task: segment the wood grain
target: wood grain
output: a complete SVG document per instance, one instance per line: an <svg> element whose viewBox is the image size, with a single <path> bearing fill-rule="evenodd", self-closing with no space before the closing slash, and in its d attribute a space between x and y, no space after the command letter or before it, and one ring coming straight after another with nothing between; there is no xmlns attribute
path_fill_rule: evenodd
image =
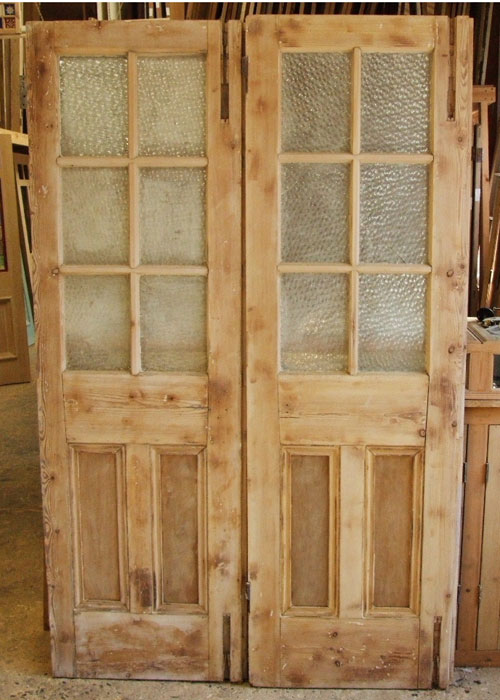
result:
<svg viewBox="0 0 500 700"><path fill-rule="evenodd" d="M125 531L125 494L123 449L112 446L72 446L73 466L73 495L75 511L75 537L76 605L81 608L103 607L110 608L124 608L128 599L126 578L127 554ZM95 489L96 482L100 487Z"/></svg>
<svg viewBox="0 0 500 700"><path fill-rule="evenodd" d="M437 674L440 687L447 687L452 677L455 640L456 600L459 544L458 537L459 530L463 425L467 286L468 230L470 195L470 164L472 80L470 62L472 51L472 22L466 18L457 18L454 22L455 44L453 56L450 55L449 28L447 18L436 18L436 47L434 67L432 150L434 154L433 182L431 196L433 234L430 261L433 267L431 279L429 345L429 386L428 429L425 452L424 513L421 649L419 687L429 687L432 680L432 660L428 655L429 644L433 637L435 618L441 618L440 647L435 652L438 663ZM447 99L449 84L449 63L454 60L454 119L449 119Z"/></svg>
<svg viewBox="0 0 500 700"><path fill-rule="evenodd" d="M208 24L207 88L208 92L208 136L207 153L210 164L207 177L208 277L208 383L209 401L207 458L208 462L208 552L210 615L210 677L222 681L225 675L233 682L242 680L242 656L241 513L241 261L241 179L242 175L241 132L242 119L241 88L241 25L237 22L227 22L227 79L229 87L229 119L221 119L221 66L222 38L220 22L214 21ZM225 668L223 641L223 616L229 616L230 626L228 658L229 668Z"/></svg>
<svg viewBox="0 0 500 700"><path fill-rule="evenodd" d="M279 77L278 18L257 16L247 19L248 91L246 103L246 250L247 274L246 278L247 402L248 520L249 576L252 588L249 623L249 659L251 683L258 686L278 685L280 681L279 648L279 614L280 594L279 557L280 507L279 501L280 487L279 469L280 459L280 445L276 383L278 350L277 323L278 310L276 272L278 214L276 156L278 149L276 118L279 108Z"/></svg>
<svg viewBox="0 0 500 700"><path fill-rule="evenodd" d="M128 613L109 612L103 620L103 614L94 611L75 614L75 625L77 633L77 673L79 677L96 678L121 678L164 679L166 668L172 680L208 680L208 639L206 617L202 615L174 616L132 615Z"/></svg>
<svg viewBox="0 0 500 700"><path fill-rule="evenodd" d="M393 375L389 374L366 375L360 376L332 375L324 376L281 375L279 379L279 396L281 441L286 444L345 444L420 445L424 444L428 378L422 374ZM403 382L406 391L399 391Z"/></svg>
<svg viewBox="0 0 500 700"><path fill-rule="evenodd" d="M159 374L155 375L132 376L125 374L82 372L65 372L63 378L66 433L69 442L97 441L145 444L206 444L208 395L206 378L202 376L172 375Z"/></svg>
<svg viewBox="0 0 500 700"><path fill-rule="evenodd" d="M27 31L27 73L29 77L29 122L34 146L31 150L34 261L35 265L35 315L37 334L39 373L38 388L39 421L45 550L51 642L52 669L55 676L75 676L73 608L74 604L71 529L71 510L68 496L70 483L68 450L66 444L61 370L63 366L62 345L59 330L62 311L61 288L57 275L51 273L60 263L57 238L46 233L57 231L60 197L57 172L59 106L57 77L58 73L57 58L54 52L54 23L49 23L29 24Z"/></svg>
<svg viewBox="0 0 500 700"><path fill-rule="evenodd" d="M281 682L283 687L326 687L387 688L411 688L416 686L418 670L418 619L337 620L282 618L282 633L281 662L282 671Z"/></svg>

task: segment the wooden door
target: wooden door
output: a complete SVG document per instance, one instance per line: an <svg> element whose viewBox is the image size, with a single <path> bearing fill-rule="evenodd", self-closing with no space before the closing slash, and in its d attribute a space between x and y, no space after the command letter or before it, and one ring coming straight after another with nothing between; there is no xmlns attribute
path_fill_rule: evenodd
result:
<svg viewBox="0 0 500 700"><path fill-rule="evenodd" d="M453 663L461 470L466 303L471 91L471 22L467 19L362 17L274 17L254 17L247 22L248 88L246 107L246 194L249 583L250 587L249 661L253 685L317 687L425 687L449 684Z"/></svg>
<svg viewBox="0 0 500 700"><path fill-rule="evenodd" d="M24 294L23 289L22 265L17 212L12 145L10 134L0 135L0 385L30 381L30 374Z"/></svg>
<svg viewBox="0 0 500 700"><path fill-rule="evenodd" d="M53 669L58 676L216 680L241 678L240 431L240 30L229 24L224 61L221 25L216 22L100 22L34 23L29 30L30 117L37 312L40 372L39 401L44 519Z"/></svg>

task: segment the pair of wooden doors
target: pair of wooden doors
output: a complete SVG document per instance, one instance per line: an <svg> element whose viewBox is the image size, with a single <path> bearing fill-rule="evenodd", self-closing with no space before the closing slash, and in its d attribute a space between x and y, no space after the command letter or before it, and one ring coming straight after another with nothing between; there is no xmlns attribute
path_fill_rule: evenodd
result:
<svg viewBox="0 0 500 700"><path fill-rule="evenodd" d="M164 21L42 23L31 26L29 48L40 369L40 413L46 549L54 672L60 675L238 681L243 677L247 650L250 682L270 686L428 687L449 682L453 661L462 423L471 93L471 21L441 18L257 17L246 24L244 58L240 23ZM245 344L241 354L241 200L245 210Z"/></svg>

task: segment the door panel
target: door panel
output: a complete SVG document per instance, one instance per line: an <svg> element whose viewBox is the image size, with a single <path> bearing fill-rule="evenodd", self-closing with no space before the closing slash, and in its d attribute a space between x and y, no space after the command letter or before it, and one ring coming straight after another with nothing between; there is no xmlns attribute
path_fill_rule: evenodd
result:
<svg viewBox="0 0 500 700"><path fill-rule="evenodd" d="M0 385L30 381L30 374L26 322L25 304L23 296L23 275L16 199L15 176L11 137L7 134L0 135Z"/></svg>
<svg viewBox="0 0 500 700"><path fill-rule="evenodd" d="M40 329L42 464L54 671L58 675L216 680L241 678L241 560L240 217L240 27L235 23L228 26L224 74L222 68L222 33L220 23L148 22L131 23L57 23L32 27L30 45L34 174L38 205L35 229ZM229 86L229 118L221 113L223 82Z"/></svg>
<svg viewBox="0 0 500 700"><path fill-rule="evenodd" d="M468 62L470 23L466 20L456 21L456 44L451 54L447 19L275 17L254 17L247 22L248 92L246 107L247 166L246 170L248 455L249 486L250 678L255 685L319 687L429 687L432 681L447 685L451 669L460 451L465 318L466 202L470 81ZM446 205L445 186L455 211Z"/></svg>

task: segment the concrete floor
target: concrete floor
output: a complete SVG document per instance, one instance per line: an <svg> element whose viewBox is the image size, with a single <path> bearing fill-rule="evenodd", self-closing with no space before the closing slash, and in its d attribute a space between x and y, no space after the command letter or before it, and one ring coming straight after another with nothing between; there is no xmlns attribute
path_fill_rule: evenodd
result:
<svg viewBox="0 0 500 700"><path fill-rule="evenodd" d="M500 669L457 669L455 683L446 691L289 690L257 689L244 685L133 681L108 681L52 679L50 673L50 649L49 636L42 627L42 521L39 481L35 386L27 385L0 387L0 700L39 698L50 700L68 700L79 698L102 700L210 700L401 700L405 698L456 700L464 698L482 700L500 699Z"/></svg>

